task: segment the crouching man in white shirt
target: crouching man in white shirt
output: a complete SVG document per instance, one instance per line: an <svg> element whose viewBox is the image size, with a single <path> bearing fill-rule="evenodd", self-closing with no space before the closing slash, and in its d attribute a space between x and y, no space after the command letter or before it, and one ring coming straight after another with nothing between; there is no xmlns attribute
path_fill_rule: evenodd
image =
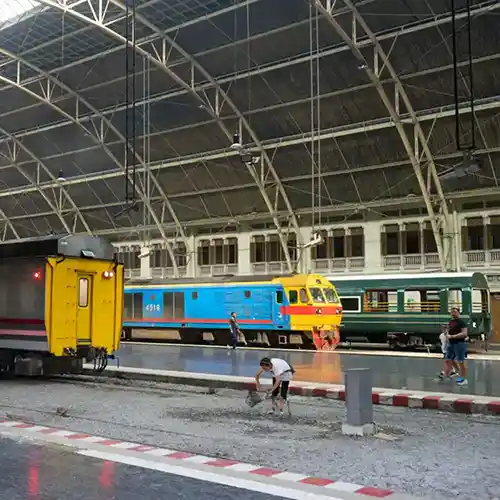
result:
<svg viewBox="0 0 500 500"><path fill-rule="evenodd" d="M260 367L255 377L256 381L257 391L261 390L260 378L264 371L265 372L269 373L273 376L271 394L273 401L273 409L270 414L274 414L276 409L279 409L280 417L282 417L285 403L287 399L290 381L292 380L295 371L291 365L283 359L277 358L272 358L264 357L260 362ZM276 406L276 398L278 398Z"/></svg>

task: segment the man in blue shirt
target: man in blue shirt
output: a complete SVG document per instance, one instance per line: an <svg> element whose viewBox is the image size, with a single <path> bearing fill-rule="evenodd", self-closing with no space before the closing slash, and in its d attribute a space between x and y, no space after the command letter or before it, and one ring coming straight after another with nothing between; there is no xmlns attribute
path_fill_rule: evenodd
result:
<svg viewBox="0 0 500 500"><path fill-rule="evenodd" d="M467 353L467 347L466 343L467 333L467 324L464 320L460 318L460 313L458 308L452 308L451 313L452 318L448 324L448 332L447 336L448 344L445 359L445 376L449 375L453 367L453 361L457 362L461 376L457 379L457 384L462 386L467 384L466 373L466 366L465 361Z"/></svg>

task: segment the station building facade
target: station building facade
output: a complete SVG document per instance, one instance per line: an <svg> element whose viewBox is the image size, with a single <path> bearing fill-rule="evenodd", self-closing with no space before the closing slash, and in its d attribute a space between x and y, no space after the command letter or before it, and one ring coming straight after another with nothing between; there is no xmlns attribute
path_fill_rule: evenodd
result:
<svg viewBox="0 0 500 500"><path fill-rule="evenodd" d="M298 272L316 272L322 274L384 274L439 271L440 265L436 244L429 219L422 215L371 220L331 220L322 224L321 231L306 225L300 228L300 236L284 229L290 257ZM190 235L187 242L175 238L170 241L176 261L179 275L186 277L206 277L223 274L252 275L287 273L289 269L277 232L270 227L254 228L250 231ZM443 234L446 241L447 252L451 252L455 271L479 271L486 275L490 284L493 324L500 328L500 209L464 211L453 214L452 221ZM171 257L163 241L153 239L147 242L140 241L114 242L117 253L126 268L126 278L169 278L175 276ZM303 250L298 243L311 240L313 232L319 232L323 238L323 244ZM496 332L495 338L500 338L500 332Z"/></svg>

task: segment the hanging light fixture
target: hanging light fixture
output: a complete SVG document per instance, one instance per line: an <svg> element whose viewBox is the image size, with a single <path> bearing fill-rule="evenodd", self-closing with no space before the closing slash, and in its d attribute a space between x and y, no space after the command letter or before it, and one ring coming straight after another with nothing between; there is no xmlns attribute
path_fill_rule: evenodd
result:
<svg viewBox="0 0 500 500"><path fill-rule="evenodd" d="M65 179L64 175L62 168L60 171L59 169L59 173L56 180L59 182L61 182L66 181L66 177Z"/></svg>

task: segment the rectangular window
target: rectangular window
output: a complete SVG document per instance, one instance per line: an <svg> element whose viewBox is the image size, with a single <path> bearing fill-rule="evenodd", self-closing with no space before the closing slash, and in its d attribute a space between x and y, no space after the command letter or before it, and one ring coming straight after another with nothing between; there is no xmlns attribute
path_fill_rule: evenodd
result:
<svg viewBox="0 0 500 500"><path fill-rule="evenodd" d="M441 309L441 305L440 290L421 290L422 296L422 303L421 308L422 312L435 313L439 313Z"/></svg>
<svg viewBox="0 0 500 500"><path fill-rule="evenodd" d="M291 290L288 292L289 298L290 305L291 304L297 304L298 300L298 294L296 290Z"/></svg>
<svg viewBox="0 0 500 500"><path fill-rule="evenodd" d="M452 308L457 308L461 313L462 311L462 290L460 289L450 289L448 292L448 308L450 312Z"/></svg>
<svg viewBox="0 0 500 500"><path fill-rule="evenodd" d="M358 297L342 297L341 295L340 300L343 310L344 313L355 312L359 312L361 311L360 304L360 298Z"/></svg>
<svg viewBox="0 0 500 500"><path fill-rule="evenodd" d="M183 319L185 315L184 298L184 292L174 292L174 318L179 319Z"/></svg>
<svg viewBox="0 0 500 500"><path fill-rule="evenodd" d="M422 312L422 301L421 292L418 290L405 290L404 293L404 312Z"/></svg>
<svg viewBox="0 0 500 500"><path fill-rule="evenodd" d="M481 313L483 309L482 310L481 290L475 289L473 289L471 293L472 301L472 313Z"/></svg>
<svg viewBox="0 0 500 500"><path fill-rule="evenodd" d="M279 304L283 304L283 292L281 291L276 291L276 303Z"/></svg>
<svg viewBox="0 0 500 500"><path fill-rule="evenodd" d="M163 295L163 310L164 318L168 319L172 319L174 316L174 294L171 292L164 292Z"/></svg>
<svg viewBox="0 0 500 500"><path fill-rule="evenodd" d="M300 299L301 303L309 303L309 298L306 289L302 288L301 290L300 288Z"/></svg>
<svg viewBox="0 0 500 500"><path fill-rule="evenodd" d="M250 298L251 296L251 291L247 290L245 290L244 293L244 297L246 298Z"/></svg>
<svg viewBox="0 0 500 500"><path fill-rule="evenodd" d="M194 291L193 293L192 291L192 300L197 300L198 298L198 292Z"/></svg>
<svg viewBox="0 0 500 500"><path fill-rule="evenodd" d="M133 318L136 319L142 319L143 317L143 296L142 292L137 292L133 294Z"/></svg>
<svg viewBox="0 0 500 500"><path fill-rule="evenodd" d="M395 290L391 291L387 290L369 290L365 292L365 305L364 309L368 312L397 312L397 291Z"/></svg>
<svg viewBox="0 0 500 500"><path fill-rule="evenodd" d="M89 282L87 278L80 278L79 283L79 307L87 307L88 305Z"/></svg>
<svg viewBox="0 0 500 500"><path fill-rule="evenodd" d="M124 319L132 319L133 317L133 294L127 292L124 296Z"/></svg>

